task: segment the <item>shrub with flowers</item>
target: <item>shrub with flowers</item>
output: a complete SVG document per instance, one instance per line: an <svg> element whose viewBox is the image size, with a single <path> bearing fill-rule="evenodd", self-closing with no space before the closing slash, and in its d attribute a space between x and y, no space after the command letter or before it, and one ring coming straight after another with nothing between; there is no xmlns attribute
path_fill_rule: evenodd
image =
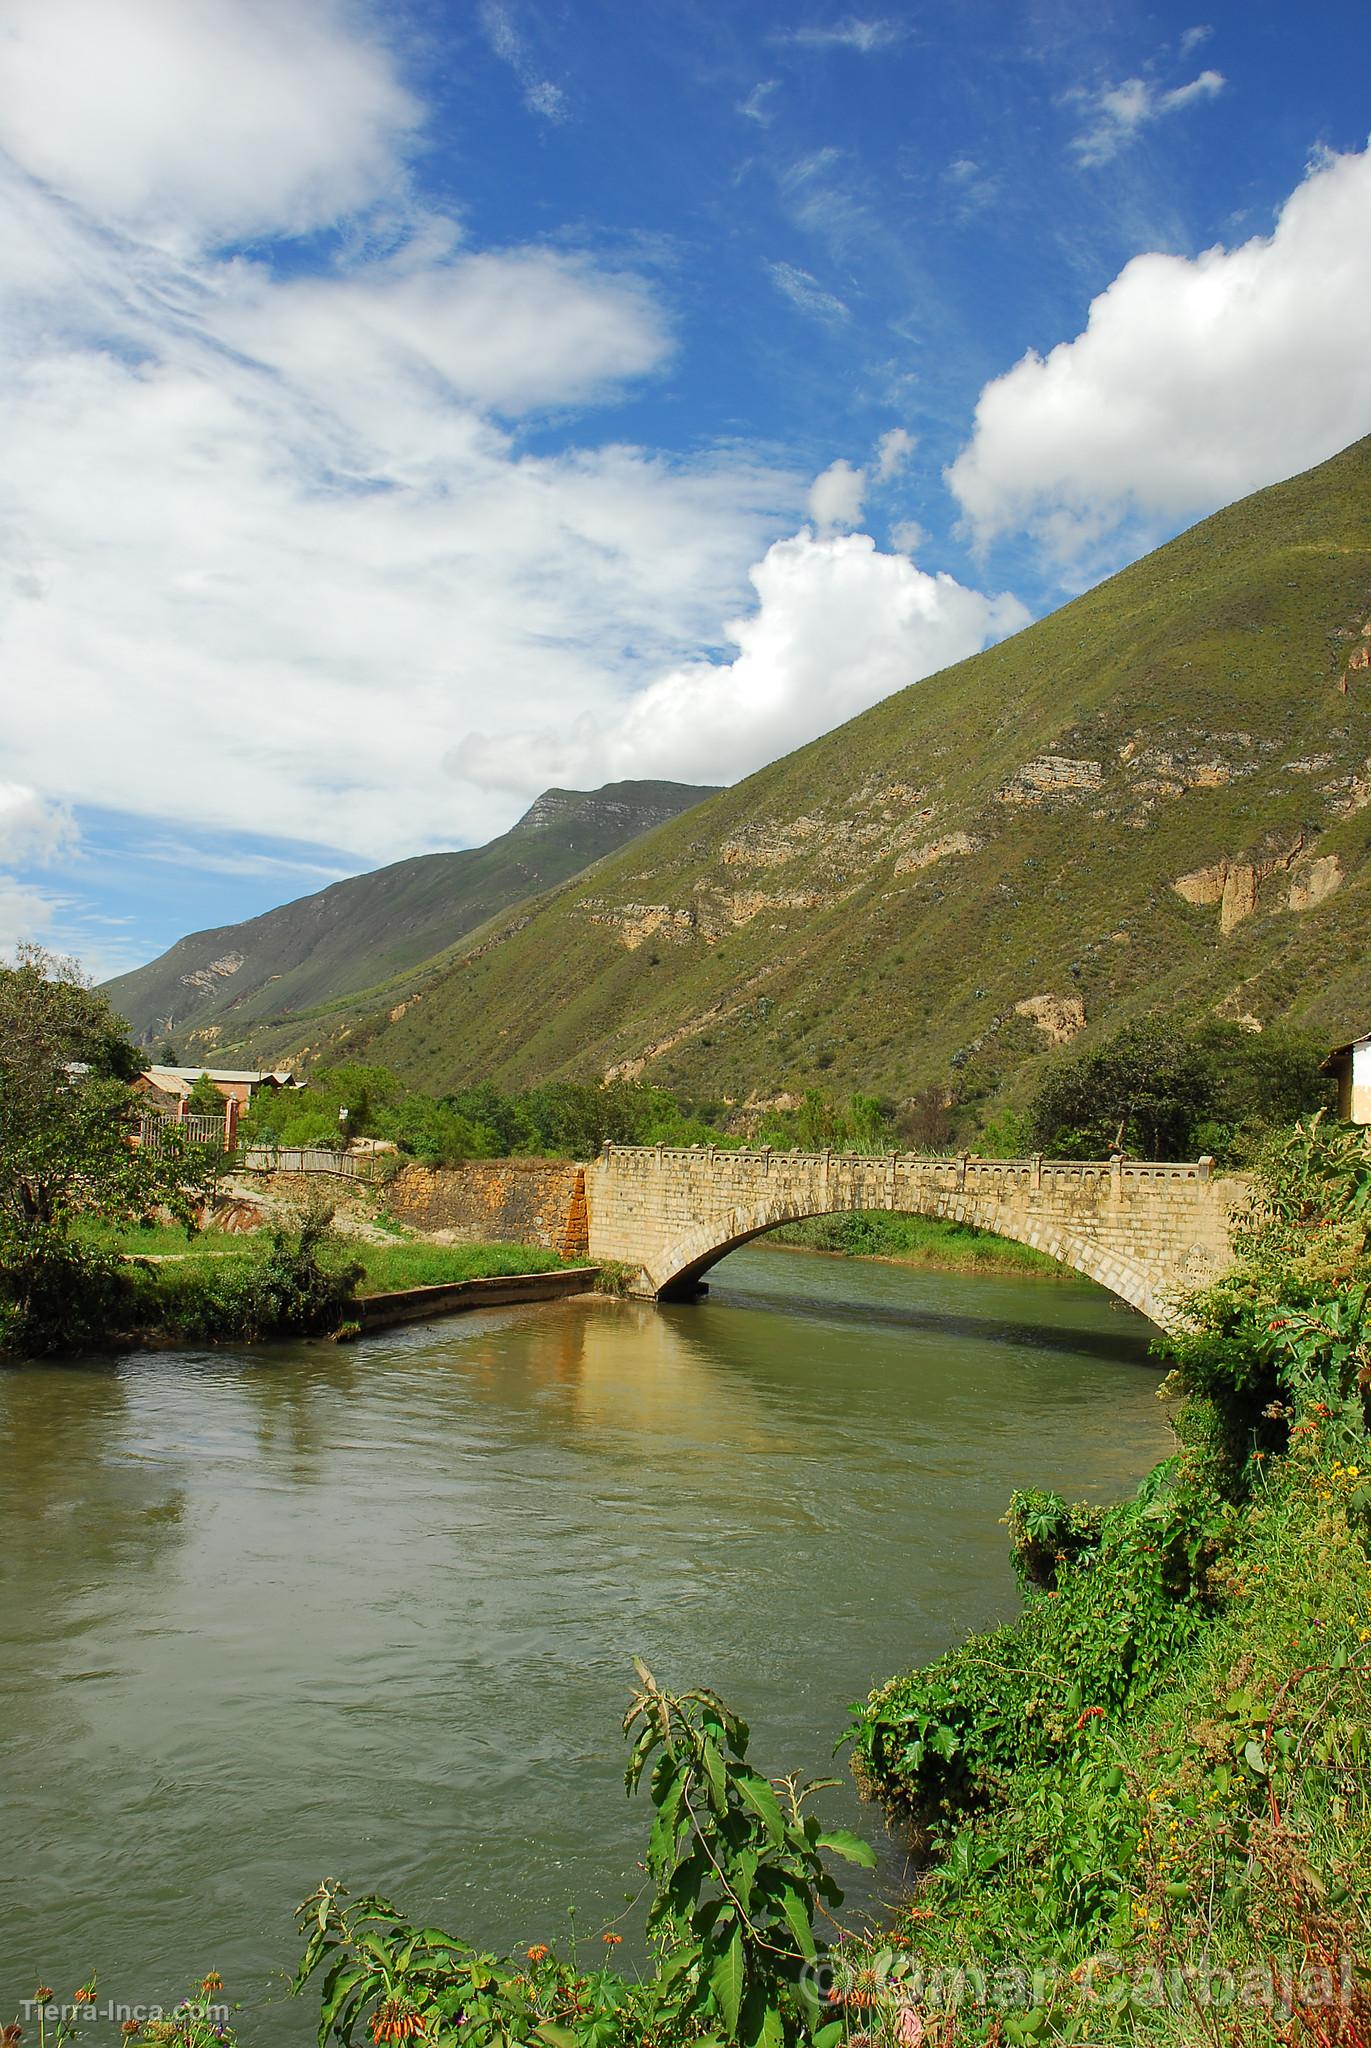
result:
<svg viewBox="0 0 1371 2048"><path fill-rule="evenodd" d="M638 1979L621 1973L614 1958L623 1938L615 1928L601 1934L601 1962L590 1967L534 1942L518 1960L480 1952L437 1929L413 1927L386 1901L373 1897L351 1902L340 1885L328 1881L301 1911L307 1941L295 1989L322 1975L319 2043L416 2040L474 2048L668 2048L671 2043L735 2041L749 2048L837 2047L843 2023L825 2012L819 1986L829 1944L815 1923L843 1900L827 1861L834 1855L869 1866L870 1847L845 1829L824 1827L808 1807L820 1785L763 1777L748 1760L749 1729L712 1692L671 1695L641 1665L624 1728L633 1745L626 1777L631 1792L646 1784L654 1811L645 1863L655 1894L646 1919L654 1967Z"/></svg>
<svg viewBox="0 0 1371 2048"><path fill-rule="evenodd" d="M1016 1495L1009 1518L1027 1598L1021 1619L877 1690L856 1713L858 1770L893 1813L914 1819L927 1873L882 1949L857 1948L849 1982L878 1981L862 2031L912 2048L998 2042L1147 2043L1163 2048L1367 2048L1371 2041L1371 1331L1371 1155L1364 1136L1314 1120L1271 1145L1230 1272L1192 1300L1167 1383L1180 1449L1127 1502L1094 1516L1043 1493Z"/></svg>

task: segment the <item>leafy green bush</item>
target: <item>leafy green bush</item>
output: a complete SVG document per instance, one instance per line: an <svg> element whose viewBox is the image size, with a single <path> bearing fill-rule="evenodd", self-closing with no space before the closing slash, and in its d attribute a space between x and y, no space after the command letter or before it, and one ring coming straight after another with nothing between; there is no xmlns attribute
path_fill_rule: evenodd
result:
<svg viewBox="0 0 1371 2048"><path fill-rule="evenodd" d="M275 1337L328 1334L338 1328L364 1270L331 1234L332 1208L315 1198L292 1225L277 1224L247 1242L243 1256L169 1261L139 1266L130 1310L136 1325L189 1339L250 1342Z"/></svg>
<svg viewBox="0 0 1371 2048"><path fill-rule="evenodd" d="M130 1273L113 1255L49 1224L0 1236L0 1350L31 1358L46 1357L100 1343L112 1332L127 1328L134 1294Z"/></svg>
<svg viewBox="0 0 1371 2048"><path fill-rule="evenodd" d="M294 1988L298 1993L322 1970L320 2041L351 2042L364 2024L373 2040L417 2038L463 2048L638 2048L638 2043L739 2042L745 2048L789 2048L803 2040L835 2048L843 2022L824 2013L822 1972L828 1945L815 1929L817 1915L843 1899L825 1858L833 1854L870 1866L870 1847L845 1829L825 1829L805 1807L821 1786L763 1777L747 1760L749 1729L709 1690L672 1696L638 1663L639 1681L623 1725L633 1747L625 1779L631 1793L646 1781L654 1813L645 1862L655 1894L647 1923L658 1961L651 1977L633 1983L608 1966L586 1972L537 1943L519 1960L478 1953L456 1937L407 1923L387 1901L372 1897L349 1904L342 1888L331 1880L300 1910L306 1946ZM611 1950L620 1940L612 1929L602 1939Z"/></svg>
<svg viewBox="0 0 1371 2048"><path fill-rule="evenodd" d="M855 1710L852 1732L859 1778L891 1810L910 1823L926 1849L941 1841L965 1814L993 1803L1006 1774L1049 1765L1072 1744L1083 1714L1134 1709L1196 1634L1210 1597L1207 1570L1224 1505L1202 1491L1188 1489L1174 1462L1153 1473L1134 1499L1104 1513L1070 1509L1054 1495L1017 1494L1008 1516L1023 1576L1046 1590L1030 1601L1018 1623L956 1648L928 1667L893 1680Z"/></svg>
<svg viewBox="0 0 1371 2048"><path fill-rule="evenodd" d="M1018 1490L1011 1497L1005 1519L1011 1535L1011 1558L1021 1587L1056 1591L1059 1568L1077 1565L1098 1555L1103 1529L1102 1511L1082 1502L1069 1507L1059 1495L1038 1490Z"/></svg>
<svg viewBox="0 0 1371 2048"><path fill-rule="evenodd" d="M206 1072L202 1072L195 1080L186 1099L186 1113L198 1116L223 1116L225 1109L224 1097Z"/></svg>

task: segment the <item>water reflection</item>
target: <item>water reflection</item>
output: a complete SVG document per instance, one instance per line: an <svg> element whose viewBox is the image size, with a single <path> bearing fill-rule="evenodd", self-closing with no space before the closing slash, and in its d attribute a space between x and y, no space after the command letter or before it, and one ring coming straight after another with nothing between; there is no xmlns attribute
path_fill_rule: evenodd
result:
<svg viewBox="0 0 1371 2048"><path fill-rule="evenodd" d="M142 1999L174 1992L184 1971L218 1966L237 1994L257 2001L291 1956L290 1908L326 1871L378 1886L416 1911L484 1941L546 1939L572 1899L589 1921L619 1908L640 1851L643 1816L623 1799L617 1727L631 1655L643 1653L669 1683L713 1682L749 1713L761 1762L825 1773L847 1702L889 1672L1012 1608L998 1516L1013 1484L1117 1493L1165 1448L1141 1331L1090 1289L923 1275L750 1249L717 1267L706 1304L662 1310L602 1301L492 1312L348 1346L138 1357L107 1365L0 1375L0 1639L9 1675L0 1734L8 1851L0 1898L0 2004L99 1966L111 1995ZM273 2010L245 2039L306 2040L307 2015Z"/></svg>

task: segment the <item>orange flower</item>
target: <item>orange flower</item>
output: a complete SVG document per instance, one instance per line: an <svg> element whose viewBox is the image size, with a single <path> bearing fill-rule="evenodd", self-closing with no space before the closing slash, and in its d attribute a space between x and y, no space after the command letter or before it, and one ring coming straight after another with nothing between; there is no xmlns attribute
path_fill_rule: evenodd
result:
<svg viewBox="0 0 1371 2048"><path fill-rule="evenodd" d="M402 2041L417 2038L424 2033L424 2022L416 2011L402 2000L392 1998L385 2001L373 2018L371 2028L372 2043L387 2041Z"/></svg>
<svg viewBox="0 0 1371 2048"><path fill-rule="evenodd" d="M203 1994L207 1995L223 1991L223 1979L217 1971L210 1971L204 1977L200 1987Z"/></svg>
<svg viewBox="0 0 1371 2048"><path fill-rule="evenodd" d="M50 2001L53 1996L52 1987L45 1985L39 1985L35 1992L35 2001L44 2004Z"/></svg>
<svg viewBox="0 0 1371 2048"><path fill-rule="evenodd" d="M539 1943L529 1946L526 1952L529 1961L538 1962L546 1959L550 1952L547 1945Z"/></svg>
<svg viewBox="0 0 1371 2048"><path fill-rule="evenodd" d="M73 1994L73 2001L77 2003L92 2002L94 1998L94 1992L93 1987L83 1986L76 1989Z"/></svg>
<svg viewBox="0 0 1371 2048"><path fill-rule="evenodd" d="M141 2030L140 2023L134 2019L129 2019L121 2024L121 2034L126 2038L131 2039L139 2034Z"/></svg>
<svg viewBox="0 0 1371 2048"><path fill-rule="evenodd" d="M615 1932L608 1932L602 1935L602 1940L605 1945L619 1945L622 1941L622 1936Z"/></svg>

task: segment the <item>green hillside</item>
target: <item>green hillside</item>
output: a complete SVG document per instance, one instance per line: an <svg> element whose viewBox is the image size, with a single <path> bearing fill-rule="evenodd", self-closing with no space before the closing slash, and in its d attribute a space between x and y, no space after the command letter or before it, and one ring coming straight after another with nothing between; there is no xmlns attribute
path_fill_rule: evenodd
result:
<svg viewBox="0 0 1371 2048"><path fill-rule="evenodd" d="M190 935L149 964L105 984L105 992L144 1043L169 1032L185 1038L194 1055L256 1023L369 989L429 958L496 914L575 874L643 832L675 817L715 791L671 782L619 782L592 792L548 790L510 831L481 848L417 857L343 881L244 923Z"/></svg>
<svg viewBox="0 0 1371 2048"><path fill-rule="evenodd" d="M398 981L379 1003L348 1005L261 1040L260 1050L375 1058L432 1090L486 1076L508 1086L551 1076L624 1071L688 1093L757 1100L813 1083L901 1095L941 1083L971 1101L1002 1089L1055 1042L1096 1034L1147 1008L1302 1022L1337 1037L1371 1024L1371 967L1365 941L1371 898L1371 438L1314 470L1230 507L1007 642L912 687L679 818L514 918L496 919L444 959Z"/></svg>

